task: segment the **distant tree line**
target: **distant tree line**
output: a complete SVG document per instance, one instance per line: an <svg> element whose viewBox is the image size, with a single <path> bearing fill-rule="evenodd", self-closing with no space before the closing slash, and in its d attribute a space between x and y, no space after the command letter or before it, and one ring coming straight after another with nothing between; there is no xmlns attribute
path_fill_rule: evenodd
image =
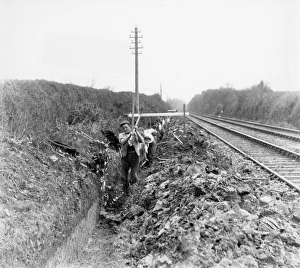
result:
<svg viewBox="0 0 300 268"><path fill-rule="evenodd" d="M188 104L188 111L199 114L211 114L218 115L222 113L225 116L256 121L284 126L293 126L300 129L300 92L289 92L279 91L275 92L262 81L259 84L243 90L237 90L231 87L222 87L218 89L212 89L206 90L201 93L194 96Z"/></svg>
<svg viewBox="0 0 300 268"><path fill-rule="evenodd" d="M183 109L183 105L185 102L179 99L168 99L167 102L172 108L173 109L177 109L178 111L182 111Z"/></svg>

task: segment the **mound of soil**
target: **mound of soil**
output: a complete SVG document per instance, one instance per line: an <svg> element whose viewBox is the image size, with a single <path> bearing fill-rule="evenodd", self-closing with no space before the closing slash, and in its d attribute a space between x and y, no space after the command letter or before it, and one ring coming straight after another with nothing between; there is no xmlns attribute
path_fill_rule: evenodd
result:
<svg viewBox="0 0 300 268"><path fill-rule="evenodd" d="M118 234L115 240L124 251L124 256L131 267L212 267L216 268L231 267L300 267L300 240L299 211L300 199L299 194L287 186L236 153L210 135L203 133L193 125L189 123L187 127L187 133L183 131L181 122L177 120L172 123L167 130L161 143L159 142L158 157L153 166L142 171L142 177L138 184L133 187L131 195L126 201L122 210L117 213L102 212L103 219L108 222Z"/></svg>
<svg viewBox="0 0 300 268"><path fill-rule="evenodd" d="M43 267L44 262L71 232L100 193L101 205L100 217L102 226L109 229L99 229L95 231L82 255L83 258L91 258L92 263L82 259L78 260L75 267L93 267L97 264L107 264L106 267L122 267L121 262L130 267L210 267L218 268L233 267L300 267L300 227L299 194L281 182L277 180L208 134L200 130L191 123L186 123L186 131L182 130L182 120L173 120L166 129L162 139L158 144L157 157L151 167L142 169L139 182L132 186L129 198L124 196L119 176L120 160L118 153L108 148L104 149L105 155L99 153L102 142L92 142L81 132L71 127L67 135L57 132L54 136L58 141L78 150L79 155L74 157L47 144L39 145L28 139L24 140L6 139L2 146L0 157L2 183L0 187L0 231L2 239L0 243L1 267ZM106 246L105 250L100 250L98 246ZM96 242L103 239L103 243Z"/></svg>

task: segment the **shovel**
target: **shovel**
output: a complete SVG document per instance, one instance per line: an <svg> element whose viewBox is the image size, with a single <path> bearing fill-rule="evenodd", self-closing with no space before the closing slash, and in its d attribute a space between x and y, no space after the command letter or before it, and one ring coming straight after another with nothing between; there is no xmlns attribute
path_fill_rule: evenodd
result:
<svg viewBox="0 0 300 268"><path fill-rule="evenodd" d="M135 127L138 126L139 121L143 112L143 108L141 108L141 110L137 120L135 124Z"/></svg>

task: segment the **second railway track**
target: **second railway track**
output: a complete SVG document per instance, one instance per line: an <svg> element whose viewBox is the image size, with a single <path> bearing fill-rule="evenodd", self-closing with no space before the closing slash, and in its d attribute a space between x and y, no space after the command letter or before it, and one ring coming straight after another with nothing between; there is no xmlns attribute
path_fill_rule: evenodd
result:
<svg viewBox="0 0 300 268"><path fill-rule="evenodd" d="M221 124L205 118L193 115L192 115L187 118L195 123L214 135L226 142L230 146L237 150L244 155L261 166L269 172L273 174L280 179L284 181L299 192L300 192L300 154L291 151L271 143L240 132L229 128Z"/></svg>
<svg viewBox="0 0 300 268"><path fill-rule="evenodd" d="M283 147L287 149L296 153L300 153L300 133L298 135L293 132L287 133L288 132L283 133L273 129L267 129L264 125L260 126L253 126L252 122L248 123L245 121L239 122L233 121L229 119L209 116L204 116L204 117L214 121L219 122L224 126L244 133L252 136L259 139L265 140L274 144L275 145Z"/></svg>
<svg viewBox="0 0 300 268"><path fill-rule="evenodd" d="M204 117L214 118L223 121L227 121L233 123L237 125L246 125L256 127L262 131L276 133L277 133L279 137L280 135L285 136L289 136L290 138L294 137L296 141L297 140L300 140L300 130L295 129L287 128L271 125L264 124L251 121L247 121L233 118L225 117L220 117L209 115L205 115Z"/></svg>

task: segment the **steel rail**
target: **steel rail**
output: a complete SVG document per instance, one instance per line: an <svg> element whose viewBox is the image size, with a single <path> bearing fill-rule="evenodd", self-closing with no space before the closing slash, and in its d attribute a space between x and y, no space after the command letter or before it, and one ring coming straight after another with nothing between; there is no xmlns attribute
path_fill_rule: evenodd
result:
<svg viewBox="0 0 300 268"><path fill-rule="evenodd" d="M252 122L242 121L241 120L237 122L236 121L238 120L232 120L225 118L221 118L209 115L202 115L203 117L210 118L214 120L218 120L219 121L228 123L239 126L251 129L252 130L258 131L273 135L289 139L297 141L300 141L300 136L294 136L293 136L279 132L274 131L260 128L259 127L249 126L252 125ZM267 126L261 125L262 127L266 127ZM300 135L300 131L299 130L299 135Z"/></svg>
<svg viewBox="0 0 300 268"><path fill-rule="evenodd" d="M193 117L197 119L197 120L201 120L205 121L210 124L212 124L225 130L235 134L239 136L246 137L247 139L251 138L252 141L256 142L255 140L259 140L257 143L262 144L260 140L255 138L248 135L242 134L244 133L237 132L225 127L219 125L215 123L212 123L206 120L198 118L195 116L191 115L187 117L190 121L191 121L205 130L235 150L241 154L247 159L248 159L262 167L265 170L275 176L300 193L300 187L296 185L269 167L257 160L227 141L212 131L208 129L192 118ZM277 146L270 144L272 145L272 149ZM287 149L283 149L284 151Z"/></svg>
<svg viewBox="0 0 300 268"><path fill-rule="evenodd" d="M262 140L249 135L238 131L237 130L233 130L224 126L218 125L217 123L207 120L202 119L196 116L192 116L198 119L202 120L214 125L231 132L239 135L248 139L256 142L269 147L275 150L276 150L280 151L297 159L299 159L300 158L300 154L297 153L284 148L273 144Z"/></svg>
<svg viewBox="0 0 300 268"><path fill-rule="evenodd" d="M222 118L226 118L227 120L239 122L244 123L255 125L268 128L275 129L292 133L299 134L300 136L300 130L296 129L286 128L272 125L259 123L251 121L248 121L232 118L222 116ZM216 116L209 115L205 115L208 116L214 117Z"/></svg>

